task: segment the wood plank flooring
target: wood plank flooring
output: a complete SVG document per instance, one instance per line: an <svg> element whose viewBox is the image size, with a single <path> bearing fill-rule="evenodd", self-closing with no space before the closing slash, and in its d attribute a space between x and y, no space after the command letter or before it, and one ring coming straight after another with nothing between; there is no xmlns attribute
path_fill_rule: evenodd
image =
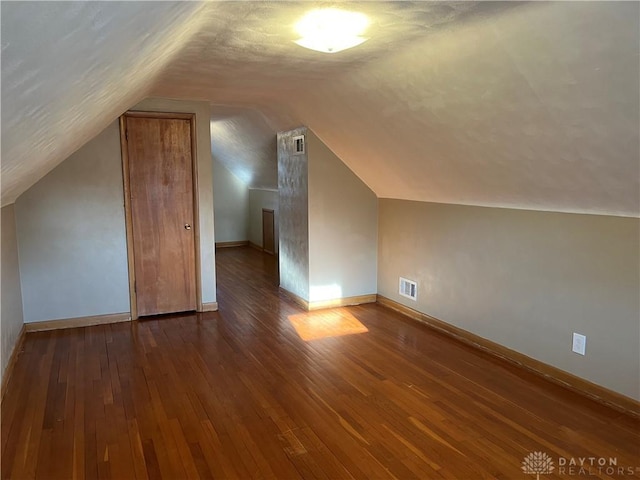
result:
<svg viewBox="0 0 640 480"><path fill-rule="evenodd" d="M381 306L369 305L306 314L277 290L274 259L245 246L217 251L219 312L171 316L135 322L28 334L1 406L2 479L42 478L183 479L189 478L284 479L406 479L537 478L521 469L524 457L534 451L550 455L555 469L539 478L640 478L640 423L440 335ZM558 463L585 458L585 470ZM598 471L599 458L607 459L607 466ZM596 457L596 465L590 467L588 457ZM618 463L611 471L610 458Z"/></svg>

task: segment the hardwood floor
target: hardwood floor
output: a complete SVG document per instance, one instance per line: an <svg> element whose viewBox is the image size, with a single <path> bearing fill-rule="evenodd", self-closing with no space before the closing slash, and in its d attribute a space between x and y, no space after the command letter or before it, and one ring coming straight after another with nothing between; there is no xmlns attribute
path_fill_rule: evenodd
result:
<svg viewBox="0 0 640 480"><path fill-rule="evenodd" d="M28 334L3 401L1 414L2 478L215 478L326 479L537 478L522 471L522 461L531 452L544 452L552 458L554 471L539 478L640 478L640 423L460 344L380 306L368 305L306 314L277 290L274 258L246 247L218 250L218 312L172 316L134 322ZM568 466L571 459L587 458L584 471ZM598 473L599 458L608 464ZM618 463L612 472L609 459Z"/></svg>

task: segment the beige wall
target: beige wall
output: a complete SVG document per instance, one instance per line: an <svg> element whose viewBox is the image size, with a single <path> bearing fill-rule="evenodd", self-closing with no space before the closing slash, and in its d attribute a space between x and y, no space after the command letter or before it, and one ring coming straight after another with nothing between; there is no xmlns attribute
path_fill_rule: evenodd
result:
<svg viewBox="0 0 640 480"><path fill-rule="evenodd" d="M3 378L5 371L23 325L23 312L16 232L14 204L1 208L1 236L0 240L1 254L0 260L1 266L1 276L0 280L1 286L0 301L1 309L0 313L1 361L0 373Z"/></svg>
<svg viewBox="0 0 640 480"><path fill-rule="evenodd" d="M279 216L280 240L280 283L282 287L309 302L318 302L376 293L377 247L377 199L374 193L310 130L302 128L278 134ZM304 154L294 155L293 137L302 134L306 136L306 150Z"/></svg>
<svg viewBox="0 0 640 480"><path fill-rule="evenodd" d="M603 386L636 399L640 399L640 339L639 220L632 218L543 212L437 204L385 199L379 201L379 256L378 285L379 293L403 304ZM398 295L398 276L418 281L418 301L414 302ZM587 335L586 356L571 352L572 331Z"/></svg>
<svg viewBox="0 0 640 480"><path fill-rule="evenodd" d="M106 129L63 162L19 197L15 205L25 323L125 312L130 312L128 281L127 258L119 127L115 120Z"/></svg>
<svg viewBox="0 0 640 480"><path fill-rule="evenodd" d="M239 179L213 156L213 186L214 208L215 242L231 242L248 240L249 191L246 184Z"/></svg>
<svg viewBox="0 0 640 480"><path fill-rule="evenodd" d="M276 253L278 250L279 234L278 223L279 219L278 194L278 190L249 189L249 240L253 243L259 246L263 246L262 208L274 210L275 224L275 241Z"/></svg>
<svg viewBox="0 0 640 480"><path fill-rule="evenodd" d="M200 272L203 303L216 302L215 263L215 252L213 184L210 123L210 107L207 102L174 100L159 98L148 98L131 108L131 110L170 112L183 113L196 113L197 163L197 176L199 195L199 202Z"/></svg>
<svg viewBox="0 0 640 480"><path fill-rule="evenodd" d="M377 197L310 129L307 134L307 147L309 162L309 262L310 302L329 300L377 293Z"/></svg>

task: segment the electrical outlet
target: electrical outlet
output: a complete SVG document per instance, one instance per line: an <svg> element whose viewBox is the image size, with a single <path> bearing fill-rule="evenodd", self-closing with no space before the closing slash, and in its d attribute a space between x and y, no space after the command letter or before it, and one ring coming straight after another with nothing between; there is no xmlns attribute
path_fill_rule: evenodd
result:
<svg viewBox="0 0 640 480"><path fill-rule="evenodd" d="M586 345L586 336L578 333L573 332L573 340L572 351L581 355L585 355Z"/></svg>

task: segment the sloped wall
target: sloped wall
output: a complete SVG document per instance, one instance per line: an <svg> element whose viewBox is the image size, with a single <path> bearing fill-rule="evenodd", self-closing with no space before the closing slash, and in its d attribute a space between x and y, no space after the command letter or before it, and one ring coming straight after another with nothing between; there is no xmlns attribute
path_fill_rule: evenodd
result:
<svg viewBox="0 0 640 480"><path fill-rule="evenodd" d="M309 303L329 301L376 293L377 251L377 197L310 129L302 128L278 134L279 214L280 238L280 285ZM294 136L305 134L306 148L304 154L294 154Z"/></svg>
<svg viewBox="0 0 640 480"><path fill-rule="evenodd" d="M1 262L0 319L1 356L0 377L4 378L5 371L23 325L23 310L16 233L14 204L1 208L1 237L0 241L1 251L0 264Z"/></svg>
<svg viewBox="0 0 640 480"><path fill-rule="evenodd" d="M378 282L379 293L398 302L583 378L633 398L640 399L640 321L640 287L639 270L640 219L475 207L381 199L379 203L379 259ZM398 295L398 276L418 281L418 297L416 302ZM587 335L586 356L571 352L572 331Z"/></svg>
<svg viewBox="0 0 640 480"><path fill-rule="evenodd" d="M225 242L248 241L248 234L249 191L246 184L238 178L214 157L213 162L213 186L215 239L216 243Z"/></svg>
<svg viewBox="0 0 640 480"><path fill-rule="evenodd" d="M1 2L2 64L2 206L11 203L46 174L97 135L129 106L148 95L150 86L202 25L205 2L164 2L160 3L112 2Z"/></svg>
<svg viewBox="0 0 640 480"><path fill-rule="evenodd" d="M122 170L118 121L114 121L102 132L19 197L15 204L25 322L31 322L130 312ZM199 186L200 254L202 297L204 303L215 302L214 237L212 179L212 165L209 130L209 110L207 102L187 102L159 99L148 99L132 108L136 110L196 113L198 177Z"/></svg>
<svg viewBox="0 0 640 480"><path fill-rule="evenodd" d="M309 262L310 302L315 302L377 293L377 197L310 129L307 133L307 146L309 159Z"/></svg>
<svg viewBox="0 0 640 480"><path fill-rule="evenodd" d="M122 173L118 122L112 122L105 130L53 170L17 199L15 203L25 323L31 322L130 312Z"/></svg>
<svg viewBox="0 0 640 480"><path fill-rule="evenodd" d="M214 104L211 108L211 133L212 143L211 148L213 156L250 188L267 189L277 189L277 144L276 134L277 130L268 124L263 113L253 108L233 107Z"/></svg>

